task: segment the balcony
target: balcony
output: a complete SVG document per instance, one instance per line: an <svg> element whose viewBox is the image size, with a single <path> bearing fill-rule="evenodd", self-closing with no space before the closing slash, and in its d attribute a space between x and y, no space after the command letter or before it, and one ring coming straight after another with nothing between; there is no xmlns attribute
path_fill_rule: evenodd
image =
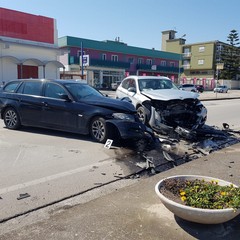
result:
<svg viewBox="0 0 240 240"><path fill-rule="evenodd" d="M191 52L185 52L187 53L183 53L182 56L184 58L190 58L192 54Z"/></svg>
<svg viewBox="0 0 240 240"><path fill-rule="evenodd" d="M115 61L111 61L96 59L90 58L89 61L89 66L104 67L112 68L129 69L130 67L130 63L126 62ZM80 64L79 57L74 56L70 56L69 61L70 64L74 64L78 65Z"/></svg>
<svg viewBox="0 0 240 240"><path fill-rule="evenodd" d="M190 64L185 64L184 66L183 64L183 69L190 69L191 68Z"/></svg>
<svg viewBox="0 0 240 240"><path fill-rule="evenodd" d="M183 68L174 67L170 67L158 65L156 65L156 69L155 67L153 70L152 65L142 64L137 64L136 67L137 70L154 71L152 72L156 71L166 73L177 73L175 74L179 73L179 69L181 73L182 71L183 73Z"/></svg>
<svg viewBox="0 0 240 240"><path fill-rule="evenodd" d="M113 68L129 69L130 67L130 63L126 62L115 61L111 61L95 59L90 59L90 66L106 67Z"/></svg>

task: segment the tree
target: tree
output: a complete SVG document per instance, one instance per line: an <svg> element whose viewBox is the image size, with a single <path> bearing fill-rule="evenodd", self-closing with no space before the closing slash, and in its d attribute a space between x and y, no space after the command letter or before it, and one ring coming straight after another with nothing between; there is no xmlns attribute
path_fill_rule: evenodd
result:
<svg viewBox="0 0 240 240"><path fill-rule="evenodd" d="M229 36L228 34L227 41L230 43L225 45L221 54L221 60L224 64L224 69L221 71L220 78L225 79L236 79L238 74L240 73L240 50L239 45L240 45L238 33L235 29L231 30Z"/></svg>

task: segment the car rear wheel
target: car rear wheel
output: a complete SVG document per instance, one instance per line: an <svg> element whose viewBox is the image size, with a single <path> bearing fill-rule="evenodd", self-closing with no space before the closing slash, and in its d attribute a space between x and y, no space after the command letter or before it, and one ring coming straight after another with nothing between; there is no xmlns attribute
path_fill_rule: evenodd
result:
<svg viewBox="0 0 240 240"><path fill-rule="evenodd" d="M5 111L3 116L4 122L7 128L10 129L16 130L16 129L20 128L21 125L19 116L15 109L13 108L7 108Z"/></svg>
<svg viewBox="0 0 240 240"><path fill-rule="evenodd" d="M144 124L148 123L147 122L147 116L145 110L142 106L141 106L137 108L137 113L140 121Z"/></svg>
<svg viewBox="0 0 240 240"><path fill-rule="evenodd" d="M98 142L102 143L106 142L107 138L107 133L106 122L104 118L100 117L96 117L91 121L90 128L90 133L93 139Z"/></svg>

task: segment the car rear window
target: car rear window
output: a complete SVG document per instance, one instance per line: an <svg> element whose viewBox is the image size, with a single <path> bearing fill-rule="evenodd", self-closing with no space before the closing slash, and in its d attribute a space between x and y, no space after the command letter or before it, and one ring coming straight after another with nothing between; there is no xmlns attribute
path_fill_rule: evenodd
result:
<svg viewBox="0 0 240 240"><path fill-rule="evenodd" d="M5 86L3 89L4 92L15 92L16 91L18 87L21 83L20 81L15 81L17 82L11 82L6 85Z"/></svg>
<svg viewBox="0 0 240 240"><path fill-rule="evenodd" d="M22 92L23 94L32 95L40 96L41 95L42 87L42 82L40 81L33 81L31 82L25 82L22 88Z"/></svg>

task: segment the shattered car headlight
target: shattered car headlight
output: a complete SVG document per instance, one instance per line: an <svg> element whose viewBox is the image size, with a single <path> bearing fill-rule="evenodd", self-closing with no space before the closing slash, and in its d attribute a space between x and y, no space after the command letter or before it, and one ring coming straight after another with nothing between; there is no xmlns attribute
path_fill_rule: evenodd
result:
<svg viewBox="0 0 240 240"><path fill-rule="evenodd" d="M123 113L113 113L112 116L114 119L124 120L126 121L135 122L135 118L134 115Z"/></svg>

